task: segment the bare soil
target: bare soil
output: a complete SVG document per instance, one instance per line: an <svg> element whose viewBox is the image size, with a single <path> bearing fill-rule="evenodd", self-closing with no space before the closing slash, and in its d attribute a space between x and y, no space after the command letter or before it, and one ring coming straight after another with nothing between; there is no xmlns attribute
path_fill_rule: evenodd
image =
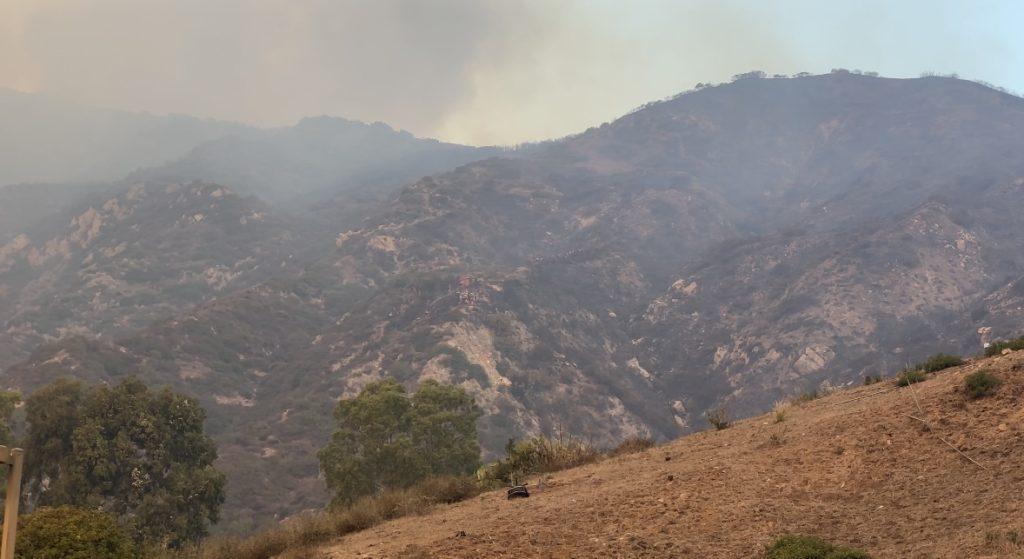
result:
<svg viewBox="0 0 1024 559"><path fill-rule="evenodd" d="M770 414L738 422L727 430L702 432L647 451L555 474L541 485L533 478L531 498L507 501L503 492L490 492L469 501L435 509L426 515L395 520L339 540L313 553L316 558L453 558L508 557L579 558L602 557L754 558L763 556L764 547L782 533L814 534L834 543L863 549L876 558L1024 558L1024 351L1010 355L971 362L906 388L896 388L892 381L845 390L789 409L782 423ZM984 367L1004 381L995 396L969 401L962 390L964 376Z"/></svg>

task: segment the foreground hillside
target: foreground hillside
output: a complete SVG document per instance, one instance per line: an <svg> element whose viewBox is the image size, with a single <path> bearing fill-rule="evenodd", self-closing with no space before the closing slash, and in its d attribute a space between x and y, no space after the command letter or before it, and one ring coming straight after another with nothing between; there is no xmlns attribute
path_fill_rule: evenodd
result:
<svg viewBox="0 0 1024 559"><path fill-rule="evenodd" d="M351 557L666 557L723 558L758 557L767 544L784 532L813 534L836 543L863 549L876 558L1024 557L1024 445L1024 351L970 363L901 389L890 381L840 392L787 409L781 423L771 414L743 421L724 431L705 431L644 452L556 474L542 484L529 499L506 501L501 491L437 510L425 516L402 519L350 536L307 556L336 559ZM993 396L972 401L963 392L964 377L985 368L1004 382Z"/></svg>

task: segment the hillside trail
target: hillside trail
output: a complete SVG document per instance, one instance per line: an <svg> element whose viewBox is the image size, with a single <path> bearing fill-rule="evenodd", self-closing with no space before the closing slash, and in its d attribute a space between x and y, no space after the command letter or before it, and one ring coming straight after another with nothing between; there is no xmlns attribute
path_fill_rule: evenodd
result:
<svg viewBox="0 0 1024 559"><path fill-rule="evenodd" d="M771 414L744 420L725 430L700 432L647 451L553 474L530 498L508 501L502 492L490 492L462 503L437 508L422 516L403 518L342 538L316 552L317 558L754 558L763 556L764 546L783 533L813 534L837 544L864 549L876 558L1024 558L1024 350L1009 355L972 361L906 388L895 388L891 381L842 391L789 409L781 423ZM991 370L1004 381L996 396L969 401L962 390L964 376L982 368Z"/></svg>

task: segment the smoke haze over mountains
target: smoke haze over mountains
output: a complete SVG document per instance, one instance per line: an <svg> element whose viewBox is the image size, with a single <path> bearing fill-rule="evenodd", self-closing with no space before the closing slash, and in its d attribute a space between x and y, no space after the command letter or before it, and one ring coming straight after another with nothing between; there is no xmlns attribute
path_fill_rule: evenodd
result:
<svg viewBox="0 0 1024 559"><path fill-rule="evenodd" d="M1022 39L1010 27L1023 14L1016 3L889 2L826 3L800 0L772 3L750 1L644 2L446 1L305 2L162 0L143 2L111 0L83 3L61 0L5 0L0 6L0 87L44 93L90 105L159 113L180 113L267 126L292 125L304 116L326 114L387 123L418 135L474 145L509 144L561 136L613 118L642 103L687 89L697 82L720 81L757 67L770 73L823 72L837 66L878 71L889 76L914 76L923 71L956 72L1017 90L1024 89L1024 61L1014 60Z"/></svg>

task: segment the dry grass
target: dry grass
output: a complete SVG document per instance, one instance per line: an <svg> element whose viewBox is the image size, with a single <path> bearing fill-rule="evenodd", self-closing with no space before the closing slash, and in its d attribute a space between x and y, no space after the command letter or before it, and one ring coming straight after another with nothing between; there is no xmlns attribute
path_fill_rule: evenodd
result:
<svg viewBox="0 0 1024 559"><path fill-rule="evenodd" d="M362 498L349 507L341 510L306 514L294 517L277 526L245 538L235 537L212 538L195 547L176 551L155 551L145 555L154 559L271 559L291 550L290 558L296 559L317 558L315 546L344 535L362 530L395 518L423 513L436 504L457 502L480 493L477 485L472 479L453 477L438 477L426 479L410 489L387 490L376 496Z"/></svg>
<svg viewBox="0 0 1024 559"><path fill-rule="evenodd" d="M247 537L219 537L209 539L196 546L176 551L155 550L144 556L156 559L320 559L319 545L345 535L360 531L399 517L422 514L435 505L454 503L479 494L482 490L508 481L483 477L479 480L463 477L442 476L425 479L410 489L386 490L376 496L362 498L345 509L299 515L273 527ZM509 459L480 470L498 475L522 475L559 471L598 461L606 456L596 447L574 437L537 437L514 444ZM636 437L625 440L611 451L609 455L631 454L655 446L651 439ZM411 557L418 557L413 549Z"/></svg>
<svg viewBox="0 0 1024 559"><path fill-rule="evenodd" d="M559 471L595 462L602 457L600 449L577 438L560 436L555 438L549 437L535 437L516 444L508 460L513 472L524 475Z"/></svg>
<svg viewBox="0 0 1024 559"><path fill-rule="evenodd" d="M781 401L774 404L773 411L775 423L781 423L785 421L788 413L792 405L789 402Z"/></svg>

